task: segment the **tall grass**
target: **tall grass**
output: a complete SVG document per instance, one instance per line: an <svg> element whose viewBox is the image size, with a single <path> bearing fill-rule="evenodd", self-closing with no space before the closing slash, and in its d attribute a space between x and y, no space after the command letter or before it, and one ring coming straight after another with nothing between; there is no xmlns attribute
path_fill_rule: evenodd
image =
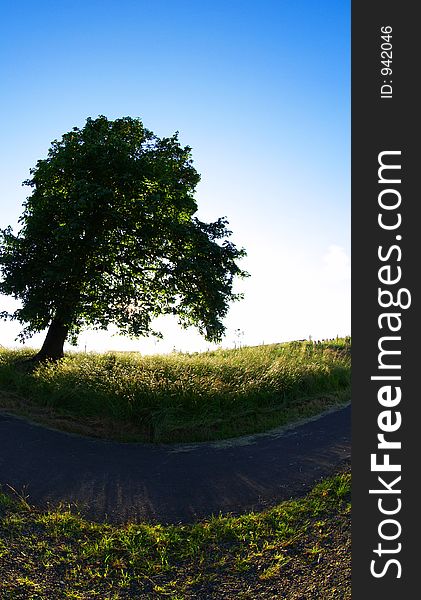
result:
<svg viewBox="0 0 421 600"><path fill-rule="evenodd" d="M71 416L75 421L129 424L129 429L117 437L161 442L215 439L259 431L308 415L344 400L349 396L350 374L350 338L314 344L310 342L295 342L191 354L174 353L169 355L141 356L136 353L118 353L96 354L71 353L56 363L41 363L31 371L24 371L15 363L29 354L22 351L0 350L0 389L9 393L0 395L0 405L11 407L11 397L24 399L26 413L29 406L44 407L52 414ZM98 426L98 436L104 428Z"/></svg>

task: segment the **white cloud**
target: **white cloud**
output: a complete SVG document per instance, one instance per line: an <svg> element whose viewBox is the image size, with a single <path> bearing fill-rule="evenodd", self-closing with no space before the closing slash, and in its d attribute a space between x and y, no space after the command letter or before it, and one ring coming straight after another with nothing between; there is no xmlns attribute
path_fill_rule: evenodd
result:
<svg viewBox="0 0 421 600"><path fill-rule="evenodd" d="M343 247L336 245L330 245L323 257L323 266L322 271L323 279L327 280L333 283L340 282L349 281L351 277L351 264L350 259Z"/></svg>

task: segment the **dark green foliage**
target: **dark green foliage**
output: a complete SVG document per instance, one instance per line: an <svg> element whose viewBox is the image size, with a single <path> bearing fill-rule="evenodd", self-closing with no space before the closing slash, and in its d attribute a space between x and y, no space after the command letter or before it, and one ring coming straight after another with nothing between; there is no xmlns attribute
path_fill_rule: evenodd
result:
<svg viewBox="0 0 421 600"><path fill-rule="evenodd" d="M232 292L233 277L245 275L235 262L246 253L225 239L230 235L225 217L208 224L194 217L197 207L193 194L200 177L192 165L191 148L180 146L177 135L161 139L145 128L140 120L127 117L111 121L102 115L96 119L89 118L82 129L75 128L52 144L46 159L39 160L25 184L33 189L25 203L18 234L14 235L10 227L1 232L0 267L3 273L0 292L20 299L23 305L12 314L2 313L26 325L20 337L29 337L55 323L53 334L75 339L81 328L87 326L103 329L116 323L121 333L136 336L151 334L151 319L161 314L177 314L183 326L195 325L208 340L219 340L224 332L223 320L231 301L240 297Z"/></svg>

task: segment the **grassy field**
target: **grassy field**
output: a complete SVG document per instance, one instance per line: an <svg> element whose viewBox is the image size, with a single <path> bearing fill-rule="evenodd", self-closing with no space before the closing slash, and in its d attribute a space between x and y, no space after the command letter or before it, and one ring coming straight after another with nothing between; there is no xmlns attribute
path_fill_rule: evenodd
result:
<svg viewBox="0 0 421 600"><path fill-rule="evenodd" d="M174 600L191 599L265 599L350 600L350 475L348 469L344 469L318 485L304 498L284 502L265 512L248 514L238 517L220 516L192 525L153 526L147 524L116 526L89 522L63 508L50 512L42 512L31 507L23 500L17 501L0 493L0 597L5 600L98 599L102 600L170 598Z"/></svg>
<svg viewBox="0 0 421 600"><path fill-rule="evenodd" d="M314 344L310 342L295 342L193 354L174 353L169 355L142 356L136 353L118 353L96 354L71 353L56 363L39 364L33 369L23 367L15 362L30 357L31 352L0 350L0 407L57 427L85 434L124 441L177 442L219 439L262 431L314 415L333 406L347 402L350 397L350 338Z"/></svg>

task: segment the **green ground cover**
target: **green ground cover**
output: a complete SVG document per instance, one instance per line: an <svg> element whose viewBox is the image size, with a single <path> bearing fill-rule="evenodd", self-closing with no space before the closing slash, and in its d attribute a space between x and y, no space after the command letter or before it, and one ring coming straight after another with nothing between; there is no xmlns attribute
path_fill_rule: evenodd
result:
<svg viewBox="0 0 421 600"><path fill-rule="evenodd" d="M136 353L116 353L98 354L70 353L58 362L42 363L32 367L16 362L31 357L31 352L0 349L0 408L61 428L85 434L125 441L179 442L221 439L263 431L308 417L350 400L350 337L315 344L311 342L294 342L191 354L174 353L167 355L143 356Z"/></svg>
<svg viewBox="0 0 421 600"><path fill-rule="evenodd" d="M350 599L350 469L343 469L334 476L317 485L306 497L282 503L267 511L239 516L219 516L191 525L170 525L130 524L119 526L89 522L64 507L53 511L45 512L32 508L23 499L17 500L0 493L0 597L5 600L98 599L102 600L171 598L175 600L224 598L263 599L271 598L340 600Z"/></svg>

